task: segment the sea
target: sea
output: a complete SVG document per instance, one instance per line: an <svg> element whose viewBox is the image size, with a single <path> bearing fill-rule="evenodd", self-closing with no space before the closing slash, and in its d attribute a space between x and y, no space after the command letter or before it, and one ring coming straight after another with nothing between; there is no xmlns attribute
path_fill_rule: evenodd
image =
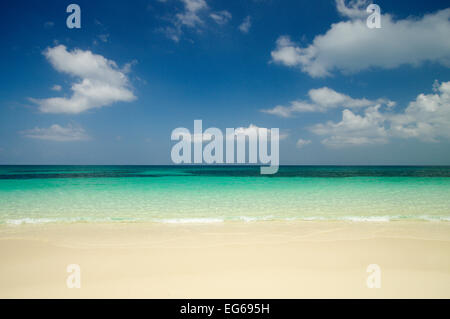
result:
<svg viewBox="0 0 450 319"><path fill-rule="evenodd" d="M202 223L297 221L391 222L409 220L429 222L450 222L450 166L281 166L277 174L261 176L259 166L171 166L0 166L0 224L13 225L52 223L107 223L111 222Z"/></svg>

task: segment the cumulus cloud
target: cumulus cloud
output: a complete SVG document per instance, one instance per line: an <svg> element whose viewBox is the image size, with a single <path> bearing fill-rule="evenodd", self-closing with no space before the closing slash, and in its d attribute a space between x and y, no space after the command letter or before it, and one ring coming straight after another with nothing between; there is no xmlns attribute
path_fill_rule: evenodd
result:
<svg viewBox="0 0 450 319"><path fill-rule="evenodd" d="M239 30L243 33L248 33L251 27L251 18L250 16L246 16L243 21L239 26Z"/></svg>
<svg viewBox="0 0 450 319"><path fill-rule="evenodd" d="M450 139L450 82L444 82L440 84L436 82L433 86L435 92L431 94L419 94L416 99L410 102L404 111L395 113L387 106L383 111L381 105L367 107L361 115L348 109L344 109L342 113L342 120L338 122L329 121L325 123L317 124L309 128L311 132L323 137L322 143L331 147L335 147L354 146L372 144L381 144L386 143L393 138L414 138L426 142L437 142L441 139Z"/></svg>
<svg viewBox="0 0 450 319"><path fill-rule="evenodd" d="M446 67L450 67L450 8L425 15L420 18L411 17L397 20L389 14L382 14L381 21L382 27L378 29L371 29L367 27L366 22L368 15L365 11L366 1L356 0L347 5L343 0L336 0L338 13L348 19L331 25L329 30L324 34L316 36L310 45L304 47L293 42L288 35L280 36L276 42L276 47L271 53L272 61L290 67L296 67L313 77L324 77L332 75L336 70L345 73L353 73L373 68L390 69L405 65L419 65L425 62L432 62L439 63Z"/></svg>
<svg viewBox="0 0 450 319"><path fill-rule="evenodd" d="M210 14L210 16L217 24L222 25L226 24L232 17L231 13L225 10L217 12L215 12Z"/></svg>
<svg viewBox="0 0 450 319"><path fill-rule="evenodd" d="M365 98L357 99L341 93L327 87L321 87L323 88L309 90L308 94L309 100L307 101L300 100L291 102L289 106L278 105L271 109L261 110L262 112L287 118L288 117L292 117L294 113L307 112L326 112L328 109L341 107L346 108L359 108L373 106L381 104L385 104L392 107L395 103L386 99L369 100Z"/></svg>
<svg viewBox="0 0 450 319"><path fill-rule="evenodd" d="M83 112L93 108L98 108L110 105L115 102L129 102L137 99L131 90L128 78L123 70L120 70L115 62L88 50L85 51L78 49L69 52L64 45L59 45L52 48L47 48L44 52L45 57L57 71L67 74L78 80L71 86L72 94L70 97L57 97L42 99L30 99L39 105L39 111L46 113L68 113L75 114Z"/></svg>
<svg viewBox="0 0 450 319"><path fill-rule="evenodd" d="M441 84L435 82L434 87L435 94L419 94L415 100L410 102L404 113L391 116L390 120L391 124L391 131L394 136L405 138L417 138L424 141L436 142L440 138L450 138L450 82L445 82Z"/></svg>
<svg viewBox="0 0 450 319"><path fill-rule="evenodd" d="M76 127L70 124L67 125L67 127L63 127L57 124L54 124L47 128L43 128L35 127L34 129L23 131L22 134L28 138L44 140L60 142L66 142L81 141L88 140L89 138L84 129L80 127Z"/></svg>
<svg viewBox="0 0 450 319"><path fill-rule="evenodd" d="M324 144L331 147L354 146L354 145L373 144L387 143L388 139L388 134L384 126L385 118L379 111L380 106L369 107L365 110L364 115L358 115L347 109L343 110L342 115L342 119L340 122L336 123L330 121L324 124L315 124L310 130L314 133L321 136L328 136L321 141Z"/></svg>
<svg viewBox="0 0 450 319"><path fill-rule="evenodd" d="M61 91L62 89L61 85L55 85L57 84L53 85L51 89L54 91Z"/></svg>
<svg viewBox="0 0 450 319"><path fill-rule="evenodd" d="M291 67L301 65L304 60L302 56L303 52L301 48L297 47L297 45L293 42L291 40L289 36L280 36L276 42L276 49L271 52L272 61L283 64L283 65Z"/></svg>

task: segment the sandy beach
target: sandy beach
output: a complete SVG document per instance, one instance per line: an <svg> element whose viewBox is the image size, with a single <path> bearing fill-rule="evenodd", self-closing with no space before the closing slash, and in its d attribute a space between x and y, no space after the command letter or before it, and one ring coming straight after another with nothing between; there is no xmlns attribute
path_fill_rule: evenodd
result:
<svg viewBox="0 0 450 319"><path fill-rule="evenodd" d="M397 222L377 223L327 222L234 222L211 224L114 223L106 224L56 224L5 226L0 227L0 298L7 298L254 298L450 298L450 224L445 222ZM66 270L68 264L79 264L81 271L81 288L67 288L66 281L69 274ZM381 270L381 288L368 288L366 282L369 275L366 271L368 264L378 264Z"/></svg>

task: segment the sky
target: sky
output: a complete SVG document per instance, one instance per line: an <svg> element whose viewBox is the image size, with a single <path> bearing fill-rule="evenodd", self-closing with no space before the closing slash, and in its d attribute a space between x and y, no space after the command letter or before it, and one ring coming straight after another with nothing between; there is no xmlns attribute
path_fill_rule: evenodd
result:
<svg viewBox="0 0 450 319"><path fill-rule="evenodd" d="M369 28L366 23L368 16L366 9L371 2L363 0L323 0L309 1L271 0L175 0L91 1L11 1L2 3L0 11L0 68L2 76L0 91L0 164L115 164L122 165L171 164L171 132L180 126L193 130L194 120L202 119L204 128L280 128L280 163L307 165L450 165L450 7L448 1L374 1L381 9L381 28ZM81 9L81 28L68 28L66 7L75 2Z"/></svg>

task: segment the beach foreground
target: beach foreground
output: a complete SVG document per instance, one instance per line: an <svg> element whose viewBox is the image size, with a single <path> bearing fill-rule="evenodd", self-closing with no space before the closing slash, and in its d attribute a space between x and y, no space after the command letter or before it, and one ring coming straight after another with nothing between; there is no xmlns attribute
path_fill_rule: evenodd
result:
<svg viewBox="0 0 450 319"><path fill-rule="evenodd" d="M24 225L15 226L6 225L0 226L0 298L244 298L450 298L450 223L444 222L306 222L271 222L233 222L202 224L120 223L99 224L91 223ZM381 267L381 288L368 289L366 282L369 274L365 271L371 263ZM70 274L66 271L68 264L79 264L81 271L81 288L67 288L66 281Z"/></svg>

